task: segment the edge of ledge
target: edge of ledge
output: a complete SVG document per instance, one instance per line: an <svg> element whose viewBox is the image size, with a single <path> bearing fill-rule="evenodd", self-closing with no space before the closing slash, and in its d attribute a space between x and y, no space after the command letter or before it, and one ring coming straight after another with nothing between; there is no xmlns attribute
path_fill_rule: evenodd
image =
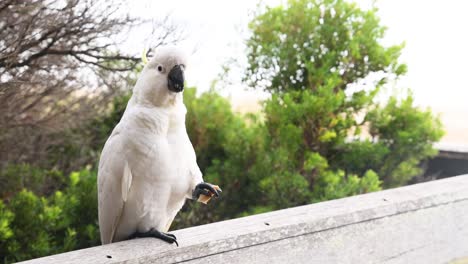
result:
<svg viewBox="0 0 468 264"><path fill-rule="evenodd" d="M455 177L350 197L291 208L199 226L173 231L178 238L180 247L149 238L132 240L69 252L31 260L24 262L32 264L49 263L135 263L159 261L163 263L182 262L262 244L323 231L382 218L468 200L468 174Z"/></svg>

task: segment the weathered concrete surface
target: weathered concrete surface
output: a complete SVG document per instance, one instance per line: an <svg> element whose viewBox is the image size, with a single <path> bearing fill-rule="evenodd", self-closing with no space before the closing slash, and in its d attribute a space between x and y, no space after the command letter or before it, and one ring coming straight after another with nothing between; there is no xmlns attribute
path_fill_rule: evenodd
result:
<svg viewBox="0 0 468 264"><path fill-rule="evenodd" d="M140 239L66 253L30 261L26 263L204 263L370 263L459 263L468 257L468 175L467 175L337 200L283 210L180 230L173 232L178 238L180 247L169 245L155 239Z"/></svg>

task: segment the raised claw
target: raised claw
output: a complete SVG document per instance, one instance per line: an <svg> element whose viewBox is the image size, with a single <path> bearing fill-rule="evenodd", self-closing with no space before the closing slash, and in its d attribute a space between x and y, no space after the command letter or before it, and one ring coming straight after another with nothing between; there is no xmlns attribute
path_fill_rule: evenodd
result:
<svg viewBox="0 0 468 264"><path fill-rule="evenodd" d="M217 190L212 184L204 182L200 183L195 187L195 189L192 195L194 199L199 199L197 198L201 195L199 194L208 195L213 194L217 197L219 197L222 190L220 189Z"/></svg>

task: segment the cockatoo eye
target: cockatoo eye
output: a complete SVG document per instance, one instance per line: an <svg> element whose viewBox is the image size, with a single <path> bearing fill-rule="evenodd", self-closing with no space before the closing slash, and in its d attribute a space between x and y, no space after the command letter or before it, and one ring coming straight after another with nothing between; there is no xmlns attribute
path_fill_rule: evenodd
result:
<svg viewBox="0 0 468 264"><path fill-rule="evenodd" d="M162 73L164 69L160 64L157 68L158 70L158 71Z"/></svg>

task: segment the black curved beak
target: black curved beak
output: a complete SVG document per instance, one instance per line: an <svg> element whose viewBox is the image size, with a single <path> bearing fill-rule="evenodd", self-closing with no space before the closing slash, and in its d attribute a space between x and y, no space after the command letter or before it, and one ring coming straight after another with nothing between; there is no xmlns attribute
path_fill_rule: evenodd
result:
<svg viewBox="0 0 468 264"><path fill-rule="evenodd" d="M175 65L170 71L168 75L168 89L171 91L175 92L179 92L183 91L184 87L184 70L183 65Z"/></svg>

